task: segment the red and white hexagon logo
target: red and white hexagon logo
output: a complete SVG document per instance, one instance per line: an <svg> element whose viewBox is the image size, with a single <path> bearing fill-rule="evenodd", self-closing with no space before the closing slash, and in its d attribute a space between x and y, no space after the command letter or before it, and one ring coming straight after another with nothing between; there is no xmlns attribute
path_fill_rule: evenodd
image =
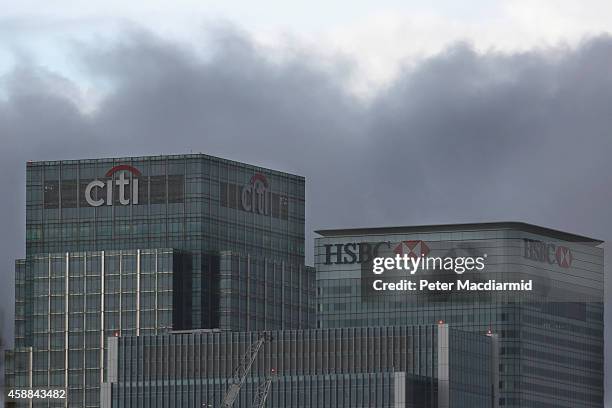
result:
<svg viewBox="0 0 612 408"><path fill-rule="evenodd" d="M567 268L571 266L573 260L573 256L571 251L568 247L562 246L556 246L555 256L557 263L560 267Z"/></svg>
<svg viewBox="0 0 612 408"><path fill-rule="evenodd" d="M395 248L393 253L401 255L407 254L410 257L416 257L427 256L431 249L426 245L424 241L420 240L409 240L400 242Z"/></svg>

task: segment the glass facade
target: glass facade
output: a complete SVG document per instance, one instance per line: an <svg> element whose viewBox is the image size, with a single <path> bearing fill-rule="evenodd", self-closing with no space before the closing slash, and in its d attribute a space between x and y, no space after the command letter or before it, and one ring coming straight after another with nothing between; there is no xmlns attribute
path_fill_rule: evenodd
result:
<svg viewBox="0 0 612 408"><path fill-rule="evenodd" d="M491 370L495 365L492 338L467 332L459 332L444 325L427 326L292 330L268 332L269 337L258 354L248 378L241 390L235 407L250 407L256 388L269 377L273 378L267 407L412 407L427 408L442 407L471 408L489 406L492 395ZM232 374L245 352L263 334L255 332L201 332L147 337L124 337L110 340L115 343L109 356L109 380L105 385L104 398L112 407L186 407L219 406ZM445 379L444 385L439 385L438 377Z"/></svg>
<svg viewBox="0 0 612 408"><path fill-rule="evenodd" d="M6 380L7 386L60 386L68 388L71 406L100 406L99 387L106 374L105 362L107 337L156 335L174 330L200 329L263 330L314 327L314 269L304 266L304 178L294 175L200 154L182 155L39 162L28 162L26 169L26 258L15 263L16 304L15 331L15 349L7 354Z"/></svg>
<svg viewBox="0 0 612 408"><path fill-rule="evenodd" d="M214 328L219 327L219 282L217 260L209 257L223 250L299 265L304 265L304 181L302 177L201 154L42 162L29 162L27 166L26 207L26 257L40 253L146 248L173 248L189 254L182 286L191 292L181 297L181 320L176 322L177 329Z"/></svg>
<svg viewBox="0 0 612 408"><path fill-rule="evenodd" d="M15 349L6 354L6 386L11 387L60 387L68 389L69 403L43 403L38 405L86 407L179 406L194 407L215 406L220 402L232 372L247 347L264 331L272 333L272 340L266 342L241 393L237 406L248 406L257 388L275 371L268 406L291 407L598 407L603 407L603 252L600 241L525 224L503 223L319 231L315 244L315 269L304 265L304 178L205 155L197 154L68 161L27 163L26 258L15 262ZM423 296L369 291L368 269L375 254L406 253L486 254L487 279L533 279L541 289L526 297L499 293L480 295L456 293Z"/></svg>
<svg viewBox="0 0 612 408"><path fill-rule="evenodd" d="M315 284L314 277L314 268L298 264L294 264L257 257L228 252L222 252L220 256L220 297L219 328L224 330L247 331L265 330L278 328L292 329L315 327L314 300Z"/></svg>
<svg viewBox="0 0 612 408"><path fill-rule="evenodd" d="M18 302L27 314L16 316L20 328L16 333L15 348L10 359L12 367L8 367L7 384L12 387L59 387L68 389L71 406L99 406L100 383L104 380L106 343L107 337L167 333L172 327L173 301L173 267L178 260L172 249L143 249L119 251L97 251L70 253L38 254L25 261L18 261L18 269L32 270L32 274L26 285L29 296L20 296Z"/></svg>
<svg viewBox="0 0 612 408"><path fill-rule="evenodd" d="M315 258L317 273L317 325L321 328L383 325L430 324L441 320L463 330L485 333L490 330L500 335L499 407L603 407L603 289L604 285L603 254L599 241L521 223L496 223L487 224L335 230L317 231L322 237L316 239ZM522 297L515 294L501 293L484 296L473 293L429 297L386 291L372 295L362 287L367 281L363 279L364 259L372 255L377 243L384 243L379 249L389 248L393 254L407 248L425 248L432 251L439 247L461 247L487 254L485 277L501 280L532 279L547 289Z"/></svg>

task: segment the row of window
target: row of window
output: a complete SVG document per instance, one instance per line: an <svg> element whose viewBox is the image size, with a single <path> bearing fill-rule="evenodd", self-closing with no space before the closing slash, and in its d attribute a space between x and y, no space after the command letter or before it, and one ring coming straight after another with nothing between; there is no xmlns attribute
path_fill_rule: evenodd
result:
<svg viewBox="0 0 612 408"><path fill-rule="evenodd" d="M101 266L101 257L98 255L91 255L86 258L79 256L70 256L67 266L65 256L37 257L31 261L31 264L34 278L46 278L49 276L53 279L60 278L64 278L67 270L70 277L81 277L85 273L89 276L100 276ZM116 255L106 255L104 259L105 263L104 274L107 280L114 276L112 275L122 276L122 279L133 279L136 275L136 267L137 257L133 254L120 256ZM160 274L159 279L168 274L163 274L162 271L169 271L171 264L171 258L167 252L159 254L161 255L156 259L154 254L143 254L141 257L141 275L153 274L158 271Z"/></svg>
<svg viewBox="0 0 612 408"><path fill-rule="evenodd" d="M68 326L66 329L66 317L62 314L42 315L34 315L31 321L32 330L36 333L61 332L68 330L78 332L94 330L100 330L102 321L100 312L83 314L84 313L70 314L68 318ZM147 328L164 327L168 327L171 323L172 312L169 305L160 306L157 310L153 309L141 310L139 323L141 327ZM104 312L104 327L108 329L117 329L121 328L130 329L136 329L137 312L134 310L123 310L120 314L118 310L110 310Z"/></svg>
<svg viewBox="0 0 612 408"><path fill-rule="evenodd" d="M180 203L184 202L184 187L185 183L183 175L169 175L165 176L135 177L131 179L126 186L120 186L111 178L105 178L97 179L105 185L105 187L90 188L90 199L94 201L102 200L105 205L121 205L121 197L134 205L136 200L138 204L155 204ZM47 209L60 208L92 207L88 202L87 192L88 186L95 179L79 180L45 180L43 188L43 207ZM107 191L108 187L107 181L111 183L112 191ZM138 180L137 189L133 181ZM106 201L110 195L111 201Z"/></svg>
<svg viewBox="0 0 612 408"><path fill-rule="evenodd" d="M51 309L51 314L61 314L65 313L65 295L60 295L48 297L44 295L33 298L33 311L34 315L47 315ZM71 294L68 298L68 305L69 313L76 313L85 311L90 312L97 312L101 311L101 295L88 293L88 296L77 295ZM137 298L134 292L122 292L124 293L105 294L104 299L104 307L105 311L121 310L136 310L136 306ZM152 309L157 305L160 307L169 307L172 303L172 291L151 291L149 292L140 292L140 310Z"/></svg>

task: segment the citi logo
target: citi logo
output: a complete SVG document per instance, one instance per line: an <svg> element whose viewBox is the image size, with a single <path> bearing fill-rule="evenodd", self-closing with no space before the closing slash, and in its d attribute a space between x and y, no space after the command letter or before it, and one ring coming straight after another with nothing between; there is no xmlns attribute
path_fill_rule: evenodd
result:
<svg viewBox="0 0 612 408"><path fill-rule="evenodd" d="M270 192L268 182L265 176L261 173L257 173L251 177L249 184L243 187L241 193L241 202L243 210L245 211L268 215L270 212Z"/></svg>
<svg viewBox="0 0 612 408"><path fill-rule="evenodd" d="M88 204L95 207L101 206L105 204L109 206L113 205L113 191L116 190L112 187L117 185L118 201L121 205L138 204L138 177L141 176L141 172L132 166L128 165L119 165L111 168L105 175L109 179L104 182L100 180L95 180L88 184L85 190L85 198ZM131 173L135 176L131 181L126 177L126 171ZM131 199L126 197L126 187L131 189ZM112 177L115 173L119 173L117 179L113 181ZM97 199L93 197L94 190L96 193Z"/></svg>

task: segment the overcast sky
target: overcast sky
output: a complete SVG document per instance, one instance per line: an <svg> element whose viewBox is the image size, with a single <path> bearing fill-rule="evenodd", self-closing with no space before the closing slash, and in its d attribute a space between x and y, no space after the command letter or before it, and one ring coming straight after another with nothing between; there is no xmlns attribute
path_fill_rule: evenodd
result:
<svg viewBox="0 0 612 408"><path fill-rule="evenodd" d="M178 5L152 1L146 11L130 3L109 0L79 4L57 0L50 9L39 9L40 1L23 1L3 5L0 15L0 183L4 190L0 200L0 274L7 282L0 287L5 339L12 337L13 261L24 255L26 160L201 152L304 175L307 179L307 240L312 250L312 229L327 227L399 225L507 220L524 221L612 241L612 36L612 2L521 1L476 2L468 8L464 2L439 1L436 8L412 1L290 2L189 1Z"/></svg>

